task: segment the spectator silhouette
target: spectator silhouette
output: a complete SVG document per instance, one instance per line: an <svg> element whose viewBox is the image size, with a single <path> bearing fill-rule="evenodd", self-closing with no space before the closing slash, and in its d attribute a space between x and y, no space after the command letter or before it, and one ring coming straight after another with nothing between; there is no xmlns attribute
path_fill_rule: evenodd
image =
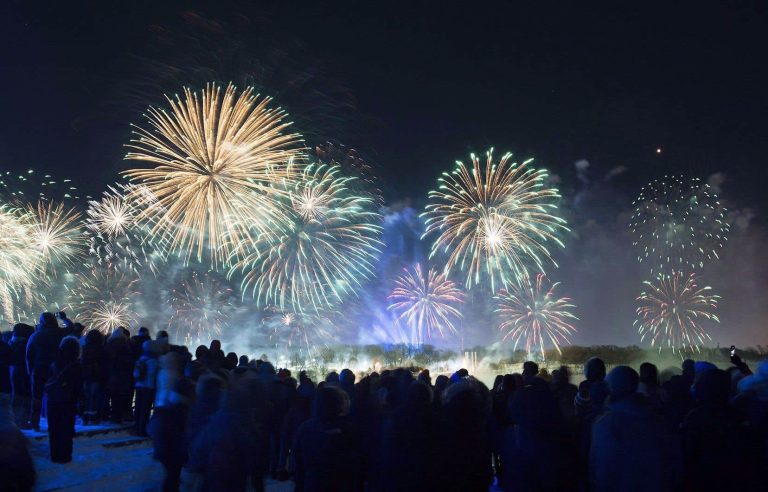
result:
<svg viewBox="0 0 768 492"><path fill-rule="evenodd" d="M594 421L592 434L589 466L592 491L646 491L673 490L676 485L673 445L666 437L663 426L644 397L637 393L639 378L638 373L628 366L616 366L607 377L610 396L603 414Z"/></svg>
<svg viewBox="0 0 768 492"><path fill-rule="evenodd" d="M349 413L349 398L345 392L333 385L326 385L317 391L316 397L314 417L300 426L296 432L292 458L297 492L351 492L358 489L360 481L360 458L358 434L347 417Z"/></svg>
<svg viewBox="0 0 768 492"><path fill-rule="evenodd" d="M11 354L9 366L9 373L11 385L11 403L17 424L22 425L26 423L31 405L30 399L31 391L30 380L26 362L26 349L28 341L34 332L34 327L26 324L19 323L14 326L10 342Z"/></svg>
<svg viewBox="0 0 768 492"><path fill-rule="evenodd" d="M50 368L56 357L61 338L61 334L56 319L51 312L44 312L40 316L36 330L29 338L26 350L26 361L31 384L31 392L32 402L28 426L40 431L40 416L44 386L50 375Z"/></svg>
<svg viewBox="0 0 768 492"><path fill-rule="evenodd" d="M80 344L76 337L72 336L62 338L55 360L52 365L49 378L45 385L46 407L51 461L58 463L67 463L72 460L73 440L75 433L75 421L78 402L82 396L83 390L82 370L78 361L80 354Z"/></svg>
<svg viewBox="0 0 768 492"><path fill-rule="evenodd" d="M165 404L156 408L148 426L148 431L153 439L153 457L162 464L165 470L165 477L162 488L164 492L179 490L181 470L186 461L188 456L186 440L183 438L186 426L189 408L193 401L195 388L189 380L183 378L179 378L174 381L173 386L166 396Z"/></svg>
<svg viewBox="0 0 768 492"><path fill-rule="evenodd" d="M85 401L83 420L84 425L92 424L100 420L104 399L105 386L108 370L106 358L104 336L99 330L93 329L87 332L83 341L83 347L81 361L84 385Z"/></svg>
<svg viewBox="0 0 768 492"><path fill-rule="evenodd" d="M14 417L10 397L0 394L0 474L3 490L23 492L31 491L35 483L36 475L33 459L29 451L27 440L16 424Z"/></svg>

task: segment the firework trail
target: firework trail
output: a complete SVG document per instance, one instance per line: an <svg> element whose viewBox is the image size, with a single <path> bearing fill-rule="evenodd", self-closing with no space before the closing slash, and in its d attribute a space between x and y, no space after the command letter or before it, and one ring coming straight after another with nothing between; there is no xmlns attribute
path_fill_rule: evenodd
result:
<svg viewBox="0 0 768 492"><path fill-rule="evenodd" d="M520 287L514 285L508 290L502 289L496 297L498 303L496 312L502 320L499 329L504 335L503 340L513 339L515 350L521 341L529 355L538 350L543 358L545 354L545 344L550 342L559 353L561 344L569 343L570 337L576 330L570 321L579 319L571 312L575 307L570 298L558 297L556 292L559 282L549 286L545 274L538 274L534 284L527 275L522 278Z"/></svg>
<svg viewBox="0 0 768 492"><path fill-rule="evenodd" d="M40 201L35 206L31 204L27 205L27 213L23 215L29 221L28 226L32 247L37 250L43 263L42 271L55 278L61 273L68 272L78 267L85 256L84 235L80 223L81 214L74 208L65 208L64 204L51 201L44 202Z"/></svg>
<svg viewBox="0 0 768 492"><path fill-rule="evenodd" d="M638 250L637 258L639 262L646 262L650 267L651 274L681 269L690 271L703 267L706 262L717 259L729 232L729 226L725 218L726 211L709 185L701 182L698 178L686 179L680 176L665 176L646 185L633 203L634 210L630 224L630 228L635 237L633 244Z"/></svg>
<svg viewBox="0 0 768 492"><path fill-rule="evenodd" d="M129 145L133 150L126 155L127 159L147 162L156 166L149 169L133 169L125 172L132 180L143 183L156 199L156 203L145 207L140 216L152 222L152 234L187 261L194 256L199 262L207 249L212 267L216 266L239 251L232 249L249 243L252 228L262 235L270 234L287 220L277 191L290 176L288 162L297 155L301 137L295 133L286 133L290 123L284 122L285 112L269 107L270 98L259 98L250 87L238 95L234 86L229 85L223 94L217 85L208 85L200 95L188 89L184 89L184 98L168 99L170 111L151 108L147 117L151 129L136 128L136 137Z"/></svg>
<svg viewBox="0 0 768 492"><path fill-rule="evenodd" d="M674 270L671 275L659 274L654 282L644 281L645 289L637 299L639 305L636 311L637 317L635 323L642 341L648 336L652 346L658 346L660 351L665 346L675 351L686 352L700 351L700 346L712 338L704 329L703 322L712 322L719 323L719 319L715 313L720 296L712 294L711 286L699 287L696 275L692 273L687 276Z"/></svg>
<svg viewBox="0 0 768 492"><path fill-rule="evenodd" d="M558 234L568 230L563 219L554 215L560 195L556 189L545 187L547 171L532 169L529 159L519 164L509 162L511 154L505 154L498 163L493 162L492 149L487 152L485 166L481 165L479 158L472 153L470 167L459 161L453 173L444 173L439 180L439 190L428 193L430 201L423 215L426 219L425 237L436 235L429 258L446 255L446 272L453 275L461 272L465 277L465 285L468 289L486 279L495 293L498 283L506 287L527 273L530 266L542 271L544 260L554 262L547 247L551 243L563 246Z"/></svg>
<svg viewBox="0 0 768 492"><path fill-rule="evenodd" d="M139 220L140 210L139 203L151 203L151 194L146 188L134 185L118 185L114 187L109 187L100 200L89 200L85 230L88 240L90 253L97 261L99 265L139 275L148 269L155 276L158 271L157 260L165 259L162 245L155 241L150 241L151 227Z"/></svg>
<svg viewBox="0 0 768 492"><path fill-rule="evenodd" d="M28 224L35 222L27 210L11 208L9 205L0 203L0 309L6 322L13 324L19 318L31 314L24 308L34 308L36 280L40 271L42 257L38 249L30 247L28 239L32 234Z"/></svg>
<svg viewBox="0 0 768 492"><path fill-rule="evenodd" d="M88 329L97 329L105 333L109 333L118 326L131 327L136 323L137 319L133 306L138 295L137 286L138 280L134 277L120 271L108 268L93 268L85 272L78 273L73 287L70 292L68 308L74 311L76 320L81 323Z"/></svg>
<svg viewBox="0 0 768 492"><path fill-rule="evenodd" d="M244 258L233 265L230 275L239 270L243 272L243 292L250 291L260 305L275 305L282 311L302 312L311 311L318 313L332 308L347 297L356 296L364 280L373 277L381 230L379 214L370 210L371 199L348 194L347 185L352 178L342 177L337 166L320 165L307 167L289 195L291 222L275 239L260 243Z"/></svg>
<svg viewBox="0 0 768 492"><path fill-rule="evenodd" d="M208 272L201 275L194 271L178 280L178 285L170 290L170 301L173 313L169 321L169 328L173 329L186 344L198 343L220 337L224 329L230 324L235 308L233 303L236 297L235 292L212 272Z"/></svg>
<svg viewBox="0 0 768 492"><path fill-rule="evenodd" d="M417 335L413 338L420 344L424 342L425 338L432 338L435 333L444 338L446 332L452 334L456 332L454 321L463 318L459 308L464 301L464 294L453 281L447 279L445 274L437 272L431 268L425 275L420 264L416 264L412 269L405 269L401 276L396 279L394 289L388 298L391 302L389 309L399 313L398 320L406 324Z"/></svg>

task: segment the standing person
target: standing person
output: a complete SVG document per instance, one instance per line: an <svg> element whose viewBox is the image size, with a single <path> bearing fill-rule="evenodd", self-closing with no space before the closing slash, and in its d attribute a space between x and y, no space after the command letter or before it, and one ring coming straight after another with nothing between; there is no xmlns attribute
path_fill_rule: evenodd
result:
<svg viewBox="0 0 768 492"><path fill-rule="evenodd" d="M176 380L172 389L168 394L166 404L156 408L148 426L148 430L153 439L153 458L161 463L165 469L165 477L162 488L163 492L174 492L179 490L181 469L187 460L187 444L184 436L189 408L193 402L194 394L194 386L189 380L181 378Z"/></svg>
<svg viewBox="0 0 768 492"><path fill-rule="evenodd" d="M108 375L106 387L110 405L110 418L113 422L118 424L122 423L124 418L130 418L125 409L130 407L130 395L133 366L129 344L122 327L117 327L107 341L105 347L105 351L108 370Z"/></svg>
<svg viewBox="0 0 768 492"><path fill-rule="evenodd" d="M10 343L11 351L11 357L9 369L12 388L12 406L17 423L21 425L25 423L30 406L30 381L26 363L26 348L29 338L34 332L34 327L20 323L14 326Z"/></svg>
<svg viewBox="0 0 768 492"><path fill-rule="evenodd" d="M183 374L182 370L185 364L185 362L181 354L177 352L169 352L163 355L158 358L159 368L157 378L155 402L155 408L168 404L168 400L175 384L179 380L183 378Z"/></svg>
<svg viewBox="0 0 768 492"><path fill-rule="evenodd" d="M674 462L674 446L646 398L637 392L639 375L629 366L616 366L608 375L606 379L610 394L604 413L595 420L592 430L591 446L589 455L590 489L596 491L639 491L643 490L654 491L673 490L678 488L674 471L678 468Z"/></svg>
<svg viewBox="0 0 768 492"><path fill-rule="evenodd" d="M85 400L85 408L83 414L83 425L93 424L100 420L99 415L103 405L106 374L108 370L106 365L104 341L104 335L97 329L89 330L83 340L83 347L81 359L81 365L83 373Z"/></svg>
<svg viewBox="0 0 768 492"><path fill-rule="evenodd" d="M157 375L159 367L157 355L154 351L152 342L148 340L144 342L142 348L143 352L141 357L135 363L133 375L135 383L136 393L135 431L137 436L147 437L147 428L155 395L157 379Z"/></svg>
<svg viewBox="0 0 768 492"><path fill-rule="evenodd" d="M78 361L80 354L80 346L76 337L68 336L61 341L55 361L52 365L49 378L45 385L46 405L51 461L58 463L69 463L72 459L73 440L75 433L75 419L78 402L83 392L82 369Z"/></svg>
<svg viewBox="0 0 768 492"><path fill-rule="evenodd" d="M360 465L361 461L358 435L348 418L350 404L348 395L337 386L326 385L316 391L315 416L300 426L296 432L292 458L297 492L327 491L350 492L358 488L360 480Z"/></svg>
<svg viewBox="0 0 768 492"><path fill-rule="evenodd" d="M42 399L44 386L50 375L50 368L55 359L61 338L60 330L53 314L49 312L44 312L40 316L36 330L29 338L26 349L26 360L31 386L31 394L32 400L29 421L26 427L40 431L40 416L42 405Z"/></svg>
<svg viewBox="0 0 768 492"><path fill-rule="evenodd" d="M4 395L0 395L0 475L2 482L2 490L15 491L31 491L34 485L36 474L33 460L29 452L27 440L16 424L14 417L10 399Z"/></svg>

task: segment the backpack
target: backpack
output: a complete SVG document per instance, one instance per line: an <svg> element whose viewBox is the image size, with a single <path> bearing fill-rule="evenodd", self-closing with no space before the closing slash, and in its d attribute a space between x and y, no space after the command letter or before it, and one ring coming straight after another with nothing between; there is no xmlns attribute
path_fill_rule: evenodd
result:
<svg viewBox="0 0 768 492"><path fill-rule="evenodd" d="M141 359L137 360L134 366L133 376L135 381L142 381L146 378L147 374L147 360L143 358L139 358Z"/></svg>
<svg viewBox="0 0 768 492"><path fill-rule="evenodd" d="M45 383L44 392L49 401L59 402L68 401L73 398L73 390L67 379L63 377L63 376L74 363L70 363L59 371L56 371L54 375Z"/></svg>

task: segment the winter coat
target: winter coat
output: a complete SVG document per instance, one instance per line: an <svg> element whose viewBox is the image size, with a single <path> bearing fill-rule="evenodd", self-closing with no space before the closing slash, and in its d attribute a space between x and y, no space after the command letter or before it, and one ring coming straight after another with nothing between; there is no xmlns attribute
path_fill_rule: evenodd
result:
<svg viewBox="0 0 768 492"><path fill-rule="evenodd" d="M593 423L589 463L591 489L597 491L657 491L672 490L676 486L675 473L678 468L676 462L675 443L670 440L661 421L656 416L642 395L634 394L617 401L608 401L605 407L605 412Z"/></svg>
<svg viewBox="0 0 768 492"><path fill-rule="evenodd" d="M170 352L158 358L159 367L157 377L157 381L155 403L155 407L160 407L168 404L169 397L175 383L183 377L182 370L184 363L182 356L175 352Z"/></svg>
<svg viewBox="0 0 768 492"><path fill-rule="evenodd" d="M503 457L504 469L502 489L506 491L547 490L563 489L559 484L561 479L557 465L562 462L561 444L562 430L561 419L558 402L545 383L541 382L536 386L527 385L515 392L510 403L511 420L515 423L507 428L504 435Z"/></svg>
<svg viewBox="0 0 768 492"><path fill-rule="evenodd" d="M380 481L382 490L405 491L419 492L431 489L435 476L435 471L433 456L436 432L435 425L435 415L430 403L422 405L404 404L385 418L382 428L381 439L380 467L383 471Z"/></svg>
<svg viewBox="0 0 768 492"><path fill-rule="evenodd" d="M18 367L21 366L26 366L26 349L29 338L34 332L34 328L28 325L18 324L14 327L12 337L10 341L10 346L12 350L10 365Z"/></svg>
<svg viewBox="0 0 768 492"><path fill-rule="evenodd" d="M60 330L57 325L53 324L40 325L39 329L29 337L26 349L26 357L28 372L31 374L36 371L47 371L54 361L62 337Z"/></svg>
<svg viewBox="0 0 768 492"><path fill-rule="evenodd" d="M81 366L83 370L83 377L84 381L94 383L104 383L108 376L106 353L103 341L103 336L99 333L94 333L92 336L90 332L85 336L81 359Z"/></svg>
<svg viewBox="0 0 768 492"><path fill-rule="evenodd" d="M199 432L190 445L188 468L202 475L202 491L245 491L248 477L257 473L255 466L264 459L259 458L259 444L262 440L248 415L247 408L243 407L239 408L223 408L213 415L203 429Z"/></svg>
<svg viewBox="0 0 768 492"><path fill-rule="evenodd" d="M105 352L108 371L107 387L109 391L115 394L129 394L131 390L132 375L133 369L133 362L128 342L117 329L107 341L105 347Z"/></svg>
<svg viewBox="0 0 768 492"><path fill-rule="evenodd" d="M32 490L36 475L34 463L29 451L27 439L15 424L13 413L10 407L10 401L5 397L0 403L0 481L2 490L21 491L27 491Z"/></svg>
<svg viewBox="0 0 768 492"><path fill-rule="evenodd" d="M347 418L329 420L314 418L301 425L297 431L295 440L292 446L296 487L296 492L350 492L354 490L359 481L360 453L358 433Z"/></svg>
<svg viewBox="0 0 768 492"><path fill-rule="evenodd" d="M83 397L83 386L82 369L77 361L73 361L62 365L58 361L52 364L49 378L45 388L45 393L47 398L50 403L76 403ZM56 389L54 390L50 384L55 383Z"/></svg>
<svg viewBox="0 0 768 492"><path fill-rule="evenodd" d="M136 361L133 374L136 388L144 388L155 389L157 384L157 380L159 369L159 363L156 357L148 355L143 355ZM143 367L143 377L141 376L139 368Z"/></svg>
<svg viewBox="0 0 768 492"><path fill-rule="evenodd" d="M147 428L149 434L153 439L153 458L165 465L183 465L187 460L187 445L184 435L188 413L188 406L183 403L175 403L156 408Z"/></svg>

